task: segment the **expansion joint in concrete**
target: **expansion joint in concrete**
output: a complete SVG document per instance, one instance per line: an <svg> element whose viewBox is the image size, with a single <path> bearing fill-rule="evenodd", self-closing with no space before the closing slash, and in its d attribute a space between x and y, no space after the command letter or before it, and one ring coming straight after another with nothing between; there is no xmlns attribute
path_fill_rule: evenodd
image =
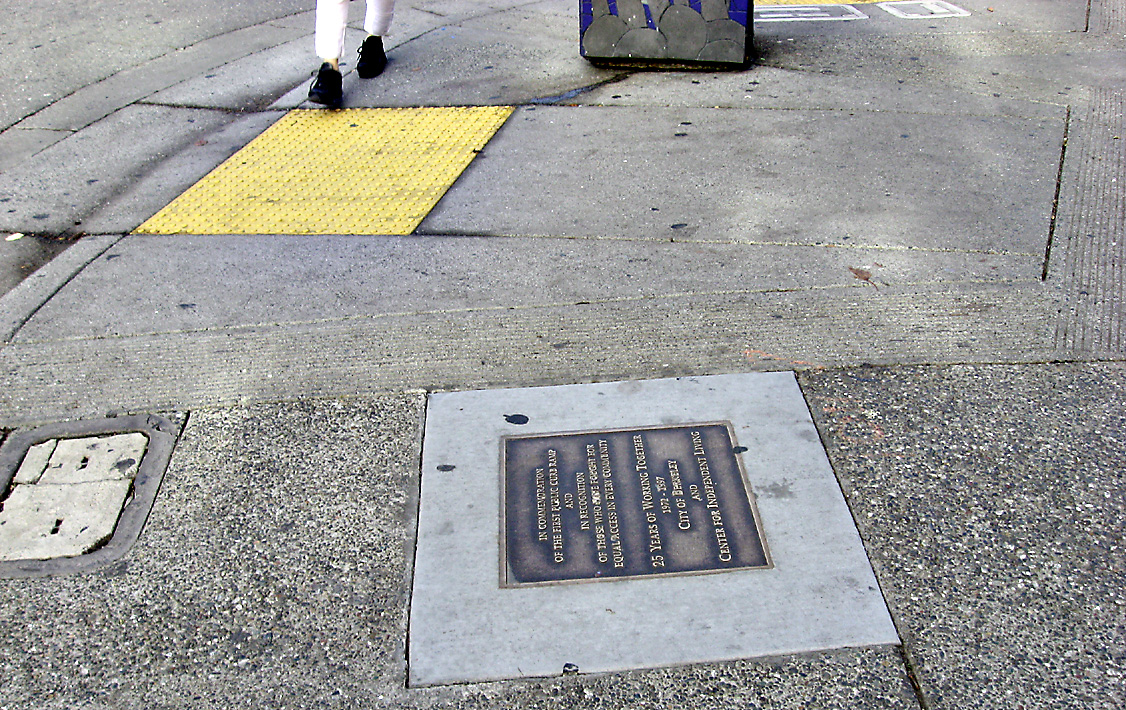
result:
<svg viewBox="0 0 1126 710"><path fill-rule="evenodd" d="M255 107L242 109L201 104L165 102L145 100L139 100L135 105L176 110L196 110L213 112L219 114L226 114L236 118L255 114L273 112L267 107Z"/></svg>
<svg viewBox="0 0 1126 710"><path fill-rule="evenodd" d="M898 649L903 663L905 672L919 706L923 710L931 710L932 706L927 699L926 695L923 690L915 663L909 650L905 642Z"/></svg>
<svg viewBox="0 0 1126 710"><path fill-rule="evenodd" d="M1057 224L1060 192L1064 177L1064 171L1071 120L1071 107L1067 106L1064 122L1064 133L1061 143L1060 156L1050 219L1048 237L1045 252L1041 277L1041 281L1047 281L1048 277L1053 242Z"/></svg>
<svg viewBox="0 0 1126 710"><path fill-rule="evenodd" d="M411 479L404 508L405 526L407 533L403 542L405 563L402 612L403 632L401 643L403 676L404 685L409 688L411 631L410 623L411 606L413 598L409 590L414 589L416 564L418 553L418 523L421 511L422 455L425 445L427 433L426 421L430 405L430 396L437 391L433 388L415 388L406 392L421 395L422 405L418 408L417 431L417 447L414 451L413 470L418 474Z"/></svg>
<svg viewBox="0 0 1126 710"><path fill-rule="evenodd" d="M116 245L125 235L110 235L102 237L81 239L29 278L24 280L15 290L6 295L0 305L0 348L10 343L22 327L39 312L41 308L74 279L84 269Z"/></svg>

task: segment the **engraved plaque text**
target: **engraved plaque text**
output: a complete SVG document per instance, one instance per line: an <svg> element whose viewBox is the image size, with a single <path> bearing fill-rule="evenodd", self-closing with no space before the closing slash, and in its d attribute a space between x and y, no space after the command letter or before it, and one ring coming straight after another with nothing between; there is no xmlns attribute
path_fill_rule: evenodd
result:
<svg viewBox="0 0 1126 710"><path fill-rule="evenodd" d="M504 520L502 534L503 582L508 586L542 583L769 567L770 562L728 423L710 423L653 428L512 437L503 439Z"/></svg>

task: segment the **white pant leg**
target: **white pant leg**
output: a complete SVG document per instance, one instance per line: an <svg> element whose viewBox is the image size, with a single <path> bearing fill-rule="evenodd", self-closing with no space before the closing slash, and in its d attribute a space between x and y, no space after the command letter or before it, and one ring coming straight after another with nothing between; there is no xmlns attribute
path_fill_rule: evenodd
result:
<svg viewBox="0 0 1126 710"><path fill-rule="evenodd" d="M343 54L345 35L348 13L348 0L317 0L315 26L315 51L318 57L325 60L339 59Z"/></svg>
<svg viewBox="0 0 1126 710"><path fill-rule="evenodd" d="M367 6L364 26L365 30L369 35L384 36L388 33L393 19L394 0L367 0Z"/></svg>

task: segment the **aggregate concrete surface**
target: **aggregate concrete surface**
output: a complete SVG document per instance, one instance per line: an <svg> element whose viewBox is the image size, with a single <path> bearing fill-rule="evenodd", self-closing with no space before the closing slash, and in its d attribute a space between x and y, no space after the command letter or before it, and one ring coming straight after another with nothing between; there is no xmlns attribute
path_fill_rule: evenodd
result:
<svg viewBox="0 0 1126 710"><path fill-rule="evenodd" d="M903 20L868 2L854 5L866 20L756 23L756 67L737 73L597 69L578 57L576 5L569 0L400 0L385 75L371 82L345 75L346 106L516 104L516 112L412 237L142 236L128 233L290 109L307 105L313 2L94 1L81 6L1 0L0 65L10 82L0 101L0 239L0 266L5 294L0 299L0 431L116 414L171 412L187 421L147 524L125 558L87 574L0 580L0 708L256 707L941 708L1118 708L1126 704L1126 596L1124 592L1126 273L1126 3L1121 0L960 0L967 17ZM661 669L424 688L407 687L408 617L427 392L744 372L795 369L903 644ZM358 44L362 3L353 3L348 53Z"/></svg>
<svg viewBox="0 0 1126 710"><path fill-rule="evenodd" d="M1122 705L1126 591L1122 583L1126 440L1126 368L1113 365L957 366L942 368L865 368L805 373L803 383L842 485L881 582L924 697L935 707L1113 707Z"/></svg>

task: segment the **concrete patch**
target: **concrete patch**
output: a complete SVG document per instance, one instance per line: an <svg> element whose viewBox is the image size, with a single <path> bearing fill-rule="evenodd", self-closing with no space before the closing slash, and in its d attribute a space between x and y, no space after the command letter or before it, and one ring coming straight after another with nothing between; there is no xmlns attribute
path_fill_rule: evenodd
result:
<svg viewBox="0 0 1126 710"><path fill-rule="evenodd" d="M0 561L43 560L77 557L95 549L111 537L132 483L128 480L107 481L103 480L63 485L15 485L4 502L0 518Z"/></svg>
<svg viewBox="0 0 1126 710"><path fill-rule="evenodd" d="M14 476L0 508L0 561L72 558L92 551L111 538L147 448L148 438L143 433L134 432L107 436L48 440L30 447Z"/></svg>
<svg viewBox="0 0 1126 710"><path fill-rule="evenodd" d="M802 397L790 373L757 374L431 395L423 451L419 527L411 608L409 679L413 686L561 674L574 665L579 672L595 672L772 655L822 649L898 643L898 639ZM764 537L773 559L773 569L732 570L710 575L650 577L526 588L502 588L498 575L499 546L500 448L502 436L645 427L729 420L740 445L748 484L757 497Z"/></svg>

